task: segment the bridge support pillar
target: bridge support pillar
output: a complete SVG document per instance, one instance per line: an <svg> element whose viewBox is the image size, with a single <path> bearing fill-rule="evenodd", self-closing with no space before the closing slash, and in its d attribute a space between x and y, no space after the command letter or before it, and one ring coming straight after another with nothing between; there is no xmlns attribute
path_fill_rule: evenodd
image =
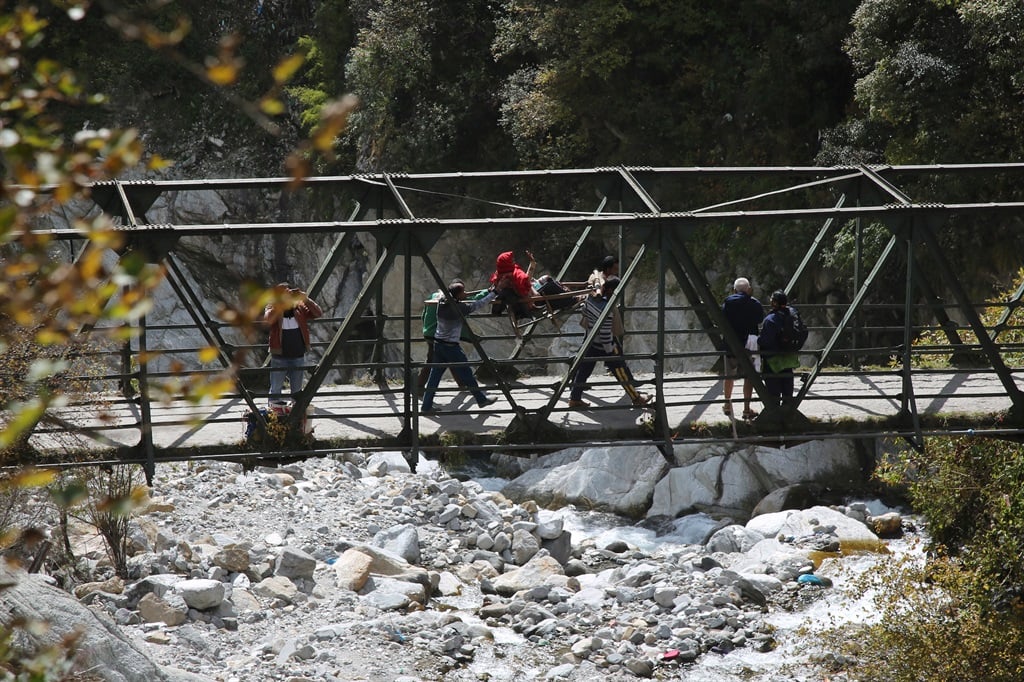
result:
<svg viewBox="0 0 1024 682"><path fill-rule="evenodd" d="M759 415L754 422L759 432L764 433L788 432L793 433L806 433L810 425L810 420L794 406L788 405L778 405L776 406L766 406Z"/></svg>

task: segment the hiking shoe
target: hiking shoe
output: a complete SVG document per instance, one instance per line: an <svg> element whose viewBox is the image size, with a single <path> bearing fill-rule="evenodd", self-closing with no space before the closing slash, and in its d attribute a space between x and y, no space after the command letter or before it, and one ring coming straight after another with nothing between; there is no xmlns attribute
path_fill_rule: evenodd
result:
<svg viewBox="0 0 1024 682"><path fill-rule="evenodd" d="M478 406L482 408L494 404L498 399L491 397L487 396L477 402Z"/></svg>
<svg viewBox="0 0 1024 682"><path fill-rule="evenodd" d="M650 403L652 399L651 395L644 393L639 393L637 397L633 402L633 405L638 407L646 405Z"/></svg>
<svg viewBox="0 0 1024 682"><path fill-rule="evenodd" d="M567 401L570 409L584 409L590 406L586 401L580 400L571 399Z"/></svg>

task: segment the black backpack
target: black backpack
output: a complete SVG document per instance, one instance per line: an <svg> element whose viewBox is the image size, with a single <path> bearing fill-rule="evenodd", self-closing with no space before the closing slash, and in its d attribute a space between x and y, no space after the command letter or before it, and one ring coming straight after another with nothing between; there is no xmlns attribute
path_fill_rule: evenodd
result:
<svg viewBox="0 0 1024 682"><path fill-rule="evenodd" d="M802 349L808 337L809 333L808 329L796 309L790 306L787 311L782 312L782 324L778 339L778 346L780 351L785 352L795 352Z"/></svg>

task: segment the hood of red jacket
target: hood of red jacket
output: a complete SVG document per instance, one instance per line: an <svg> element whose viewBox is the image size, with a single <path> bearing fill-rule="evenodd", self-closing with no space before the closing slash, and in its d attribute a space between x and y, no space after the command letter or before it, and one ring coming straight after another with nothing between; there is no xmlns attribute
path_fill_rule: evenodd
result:
<svg viewBox="0 0 1024 682"><path fill-rule="evenodd" d="M504 273L513 271L515 267L514 253L511 251L501 253L497 258L496 263L496 271L499 273Z"/></svg>

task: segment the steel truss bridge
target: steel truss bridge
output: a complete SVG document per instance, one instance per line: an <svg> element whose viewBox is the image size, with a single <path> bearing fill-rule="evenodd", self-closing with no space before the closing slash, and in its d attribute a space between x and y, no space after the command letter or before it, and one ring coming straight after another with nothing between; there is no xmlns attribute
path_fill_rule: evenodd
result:
<svg viewBox="0 0 1024 682"><path fill-rule="evenodd" d="M1024 213L1024 164L912 166L693 168L622 167L543 171L360 175L304 178L298 190L292 178L109 182L94 185L84 215L103 210L127 233L128 247L165 266L168 287L193 320L187 333L218 352L214 373L229 367L238 349L251 351L252 361L235 374L235 391L218 407L177 418L151 396L150 384L170 373L154 365L155 352L193 353L199 349L159 345L171 326L142 318L137 335L118 349L121 371L105 374L128 417L90 427L70 419L38 425L37 435L75 429L95 439L105 458L146 463L199 456L281 456L250 445L210 449L180 436L168 445L158 434L171 426L190 433L224 422L237 442L239 420L222 406L233 405L258 415L266 400L267 371L262 346L237 341L198 285L205 273L188 270L180 254L202 238L242 244L255 240L315 238L323 247L320 269L304 288L318 301L357 245L369 254L368 270L346 307L338 304L319 321L306 384L291 413L296 424L312 403L319 436L330 420L345 421L355 430L291 454L308 455L350 448L399 448L406 452L466 447L528 453L581 442L651 443L665 450L686 439L769 441L832 437L845 431L904 438L920 449L926 435L969 427L973 433L1018 439L1024 431L1020 342L1011 343L1024 285L1003 300L973 301L944 247L950 231L974 231L983 242L997 225L1021 230ZM457 413L421 416L414 386L425 355L419 320L425 295L457 276L491 272L494 258L511 240L524 233L551 235L559 252L534 250L556 280L580 279L613 244L620 256L622 284L611 301L625 312L627 363L644 374L657 402L640 419L612 381L594 376L594 388L613 396L590 413L598 428L573 429L576 414L564 407L570 376L595 332L543 320L516 333L504 317L470 321L478 335L469 354L485 389L504 398L475 421ZM812 342L801 352L802 374L792 406L766 410L750 424L722 421L719 363L728 347L748 373L754 369L722 316L723 282L744 274L749 264L739 261L712 286L707 273L722 260L708 245L727 230L749 235L769 232L779 250L804 254L797 268L758 289L763 303L774 288L787 290L812 328ZM229 196L284 196L295 190L306 195L310 215L286 219L198 224L155 224L146 217L156 203L204 191ZM1003 399L998 418L943 414L921 406L921 380L944 375L986 380L976 408L985 412L984 398ZM828 292L814 278L820 258L840 239L851 246L844 286ZM847 421L815 418L815 400L854 405L859 401L882 400L892 409ZM85 242L73 226L47 229L74 256ZM491 253L469 254L456 250L467 232L496 243ZM942 381L927 400L944 404L962 392L958 382ZM1024 250L1008 254L998 274L1005 281L1024 264ZM566 353L531 354L531 347L558 337L568 342ZM331 375L364 371L371 381L330 383ZM824 398L817 390L826 384L841 387ZM404 304L388 310L384 291ZM756 396L766 397L763 381L756 379ZM912 343L927 332L929 343ZM353 362L352 348L365 350Z"/></svg>

